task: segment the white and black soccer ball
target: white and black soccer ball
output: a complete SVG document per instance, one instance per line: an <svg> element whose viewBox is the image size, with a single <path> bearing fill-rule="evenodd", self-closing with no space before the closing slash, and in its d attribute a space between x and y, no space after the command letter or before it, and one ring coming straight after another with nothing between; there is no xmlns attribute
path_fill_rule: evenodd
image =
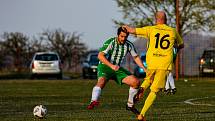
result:
<svg viewBox="0 0 215 121"><path fill-rule="evenodd" d="M33 111L33 115L36 117L40 118L44 118L46 116L47 112L47 108L43 105L38 105L34 107Z"/></svg>

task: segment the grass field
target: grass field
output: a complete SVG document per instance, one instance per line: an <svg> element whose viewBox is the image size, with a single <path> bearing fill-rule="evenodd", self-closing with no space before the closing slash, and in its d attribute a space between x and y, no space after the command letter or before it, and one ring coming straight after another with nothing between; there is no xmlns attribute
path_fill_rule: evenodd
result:
<svg viewBox="0 0 215 121"><path fill-rule="evenodd" d="M124 85L119 87L115 82L111 81L108 83L103 91L100 106L94 110L86 110L86 107L91 97L91 91L97 80L91 80L75 79L73 80L0 80L0 121L71 121L136 121L135 117L132 113L125 110L125 105L127 101L128 90L128 86ZM215 78L189 78L187 83L182 80L176 81L177 91L176 95L164 95L163 93L159 93L155 102L146 115L147 121L215 121ZM48 109L48 114L46 119L35 119L32 113L33 107L38 104L44 104ZM136 106L140 110L143 105L143 101ZM149 90L145 93L148 94Z"/></svg>

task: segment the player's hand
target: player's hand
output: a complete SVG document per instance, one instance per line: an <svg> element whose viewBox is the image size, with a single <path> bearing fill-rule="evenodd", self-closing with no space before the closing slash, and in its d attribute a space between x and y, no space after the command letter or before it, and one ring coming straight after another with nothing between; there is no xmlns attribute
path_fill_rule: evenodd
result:
<svg viewBox="0 0 215 121"><path fill-rule="evenodd" d="M117 65L113 65L111 68L115 71L119 70L120 67Z"/></svg>
<svg viewBox="0 0 215 121"><path fill-rule="evenodd" d="M127 25L122 25L122 28L124 28L130 33L134 34L135 32L135 28L131 27Z"/></svg>
<svg viewBox="0 0 215 121"><path fill-rule="evenodd" d="M148 70L145 68L142 69L146 72L144 73L147 73Z"/></svg>
<svg viewBox="0 0 215 121"><path fill-rule="evenodd" d="M122 25L122 28L124 28L128 30L129 28L129 26L127 25Z"/></svg>

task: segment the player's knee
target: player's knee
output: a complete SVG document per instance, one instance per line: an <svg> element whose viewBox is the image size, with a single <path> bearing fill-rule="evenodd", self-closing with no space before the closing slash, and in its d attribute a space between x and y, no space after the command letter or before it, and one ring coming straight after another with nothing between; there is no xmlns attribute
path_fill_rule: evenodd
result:
<svg viewBox="0 0 215 121"><path fill-rule="evenodd" d="M105 87L106 81L106 79L104 78L99 78L97 84L95 85L101 88L101 89Z"/></svg>
<svg viewBox="0 0 215 121"><path fill-rule="evenodd" d="M138 88L140 85L140 80L136 78L135 77L133 84L133 88Z"/></svg>
<svg viewBox="0 0 215 121"><path fill-rule="evenodd" d="M156 94L161 90L158 88L150 88L151 92L154 92Z"/></svg>

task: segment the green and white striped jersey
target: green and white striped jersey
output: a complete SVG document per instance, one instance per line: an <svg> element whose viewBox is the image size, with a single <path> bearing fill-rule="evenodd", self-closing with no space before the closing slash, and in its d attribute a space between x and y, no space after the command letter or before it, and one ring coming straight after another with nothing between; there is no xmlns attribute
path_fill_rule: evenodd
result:
<svg viewBox="0 0 215 121"><path fill-rule="evenodd" d="M124 59L128 52L133 56L137 56L137 53L133 44L133 43L128 40L126 40L124 44L118 44L117 41L117 37L113 37L113 38L108 39L99 50L101 52L105 53L106 56L108 60L109 61L113 64L115 65L119 65L120 67L120 65Z"/></svg>

